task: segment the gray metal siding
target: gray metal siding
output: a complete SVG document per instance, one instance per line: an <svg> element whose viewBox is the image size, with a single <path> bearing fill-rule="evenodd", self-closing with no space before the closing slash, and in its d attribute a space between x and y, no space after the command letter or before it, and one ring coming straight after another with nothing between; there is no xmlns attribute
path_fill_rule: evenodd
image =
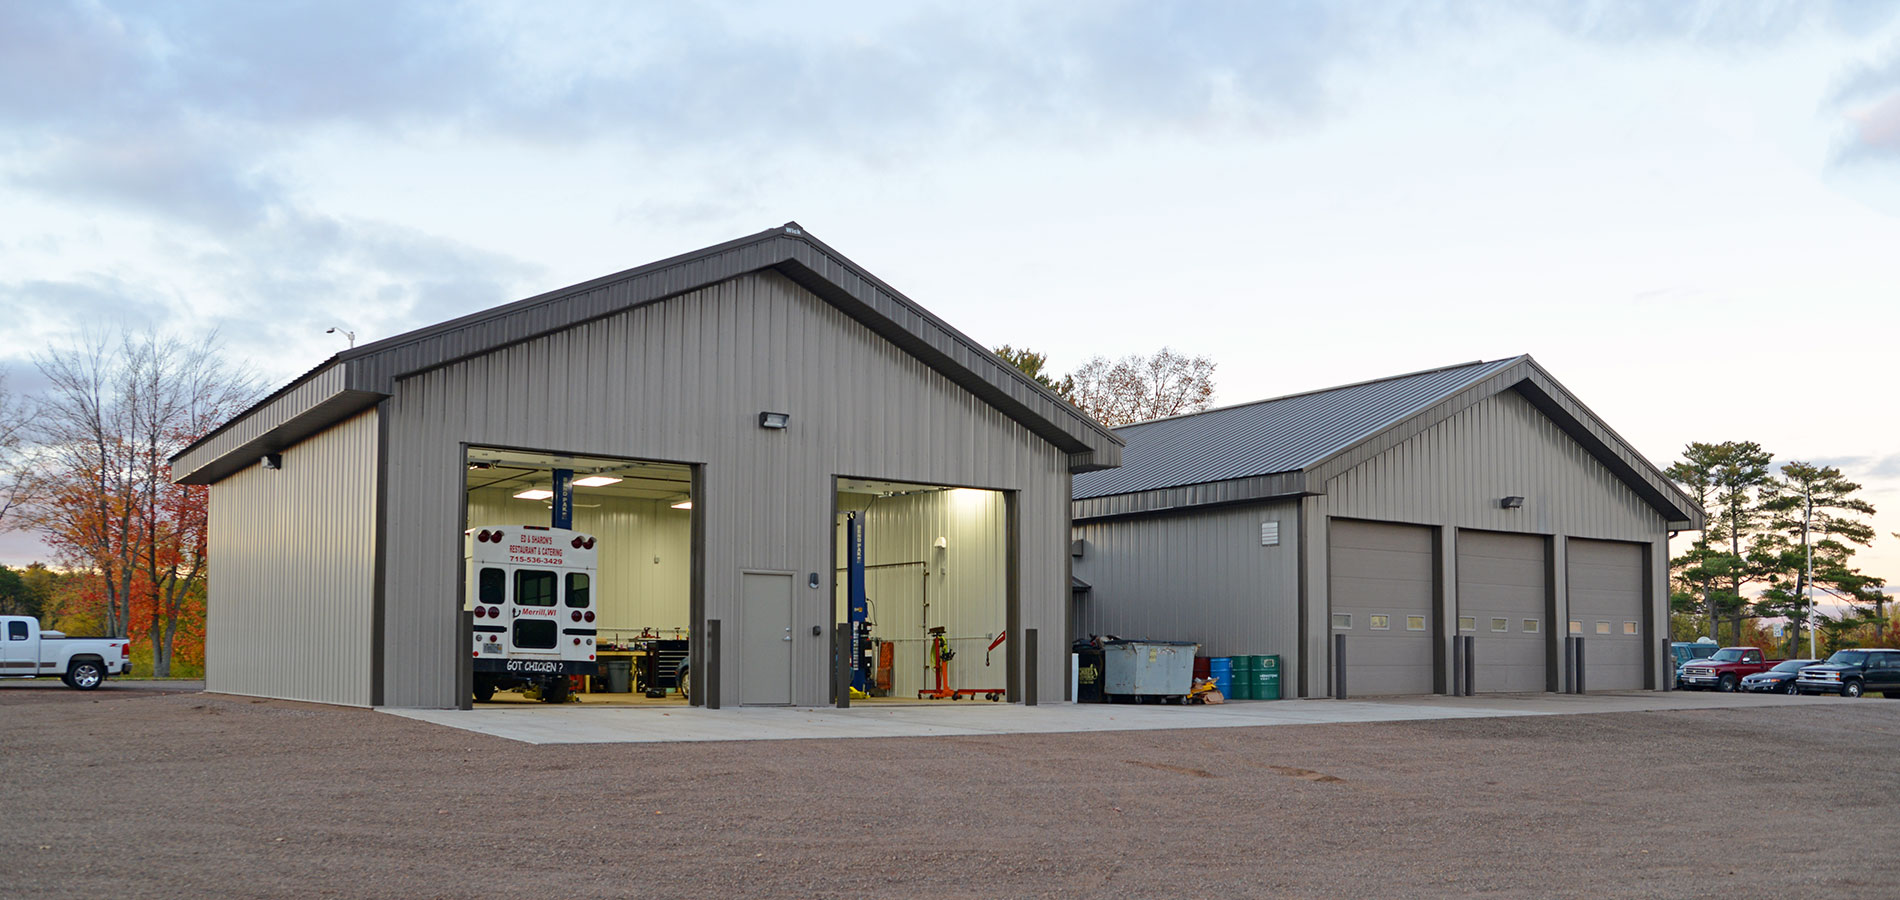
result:
<svg viewBox="0 0 1900 900"><path fill-rule="evenodd" d="M1438 628L1434 611L1436 558L1435 534L1425 527L1337 519L1329 529L1327 579L1332 600L1331 616L1350 616L1350 626L1341 628L1329 618L1325 627L1334 635L1346 635L1347 681L1352 696L1430 693L1434 686L1434 643ZM1408 626L1413 619L1423 620L1416 631Z"/></svg>
<svg viewBox="0 0 1900 900"><path fill-rule="evenodd" d="M206 679L209 691L360 706L370 706L378 414L369 410L287 449L280 471L253 465L211 486Z"/></svg>
<svg viewBox="0 0 1900 900"><path fill-rule="evenodd" d="M389 404L386 701L394 706L443 707L454 704L454 664L461 648L455 632L464 443L700 463L704 482L694 510L704 527L705 615L736 637L741 569L827 573L832 567L833 475L1019 491L1022 625L1042 635L1039 680L1044 697L1056 697L1067 667L1063 634L1068 536L1068 454L844 313L775 271L745 276L401 379ZM828 700L828 642L808 629L833 622L832 591L807 589L797 578L794 704L820 704ZM765 410L791 413L790 429L760 430L756 415ZM724 686L740 685L744 661L727 646Z"/></svg>
<svg viewBox="0 0 1900 900"><path fill-rule="evenodd" d="M1507 390L1472 405L1407 440L1327 480L1323 494L1309 498L1308 545L1316 552L1328 545L1325 532L1334 517L1413 523L1451 528L1631 541L1666 546L1666 523L1663 516L1524 397ZM1313 694L1329 689L1326 646L1328 598L1323 580L1309 579L1307 609L1309 649L1305 674ZM1497 501L1504 496L1525 496L1522 509L1502 509ZM1665 596L1666 565L1651 575L1657 595ZM1447 554L1446 583L1456 585L1455 554ZM1311 559L1309 571L1326 572L1324 559ZM1661 633L1661 620L1649 622L1650 633ZM1560 577L1557 617L1564 614Z"/></svg>
<svg viewBox="0 0 1900 900"><path fill-rule="evenodd" d="M1092 587L1077 603L1073 636L1104 634L1158 640L1191 640L1202 644L1202 655L1278 654L1290 663L1298 640L1298 501L1283 501L1174 514L1077 523L1072 534L1084 544L1083 557L1073 560L1074 575ZM1261 546L1261 523L1279 523L1280 545Z"/></svg>
<svg viewBox="0 0 1900 900"><path fill-rule="evenodd" d="M1547 610L1546 540L1538 536L1462 530L1456 535L1456 617L1472 617L1474 629L1458 633L1474 637L1474 686L1475 692L1540 692L1546 689L1548 671L1546 645L1551 622ZM1526 628L1526 621L1536 623L1534 628Z"/></svg>

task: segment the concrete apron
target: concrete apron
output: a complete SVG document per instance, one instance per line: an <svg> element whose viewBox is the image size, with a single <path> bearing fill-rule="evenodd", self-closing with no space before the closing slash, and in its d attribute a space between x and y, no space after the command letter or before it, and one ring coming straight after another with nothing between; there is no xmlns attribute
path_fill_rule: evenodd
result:
<svg viewBox="0 0 1900 900"><path fill-rule="evenodd" d="M1239 701L1213 706L1090 704L1046 704L1035 707L985 703L836 708L620 708L571 705L513 709L441 710L384 709L388 714L532 744L581 743L641 743L915 737L1151 730L1405 721L1826 704L1879 703L1883 700L1677 691L1586 694L1530 694L1465 697L1431 696L1344 700Z"/></svg>

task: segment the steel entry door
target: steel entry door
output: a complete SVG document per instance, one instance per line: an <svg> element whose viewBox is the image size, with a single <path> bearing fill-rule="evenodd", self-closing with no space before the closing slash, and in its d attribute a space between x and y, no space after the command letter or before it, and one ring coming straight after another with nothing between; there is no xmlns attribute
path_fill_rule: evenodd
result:
<svg viewBox="0 0 1900 900"><path fill-rule="evenodd" d="M1329 634L1347 634L1347 684L1350 695L1429 694L1434 690L1434 535L1429 527L1333 519L1328 530L1328 567L1330 606L1335 621L1329 624Z"/></svg>
<svg viewBox="0 0 1900 900"><path fill-rule="evenodd" d="M1541 536L1465 530L1457 534L1457 611L1459 634L1473 636L1473 687L1475 692L1541 692L1547 690L1547 640L1545 539Z"/></svg>
<svg viewBox="0 0 1900 900"><path fill-rule="evenodd" d="M792 656L793 643L791 639L793 583L791 574L742 573L741 647L744 655L738 666L741 679L740 702L745 705L787 705L791 704Z"/></svg>
<svg viewBox="0 0 1900 900"><path fill-rule="evenodd" d="M1644 654L1647 629L1644 613L1643 555L1647 547L1637 544L1572 538L1567 544L1567 579L1570 619L1578 623L1585 643L1585 688L1590 691L1643 689L1644 685Z"/></svg>

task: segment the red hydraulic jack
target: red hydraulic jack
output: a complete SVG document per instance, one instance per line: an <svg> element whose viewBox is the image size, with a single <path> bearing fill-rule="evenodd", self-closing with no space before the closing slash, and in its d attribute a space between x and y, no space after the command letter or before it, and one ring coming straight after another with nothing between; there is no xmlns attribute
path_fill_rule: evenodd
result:
<svg viewBox="0 0 1900 900"><path fill-rule="evenodd" d="M938 626L927 630L931 637L930 650L931 665L935 672L936 688L918 691L919 699L944 699L957 700L964 697L974 698L980 696L993 702L1000 701L1004 693L1003 689L954 689L950 687L948 664L957 654L949 646L944 627ZM1006 632L998 635L986 651L986 666L989 661L989 653L1005 640Z"/></svg>

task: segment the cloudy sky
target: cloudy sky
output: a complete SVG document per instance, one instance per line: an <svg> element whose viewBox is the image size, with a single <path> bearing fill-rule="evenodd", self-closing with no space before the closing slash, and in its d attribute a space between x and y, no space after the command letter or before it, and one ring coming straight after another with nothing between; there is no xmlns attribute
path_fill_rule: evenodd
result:
<svg viewBox="0 0 1900 900"><path fill-rule="evenodd" d="M1893 354L1900 316L1900 9L1883 2L982 3L137 3L0 0L0 316L0 367L19 391L37 385L31 354L101 328L150 325L194 335L217 329L232 355L280 383L344 346L333 325L368 340L794 220L978 339L1046 350L1056 367L1168 345L1219 361L1219 401L1234 402L1469 360L1531 353L1659 465L1692 440L1755 439L1783 458L1837 463L1885 510L1866 568L1900 582L1900 414ZM21 563L38 552L16 534L0 542L0 561Z"/></svg>

